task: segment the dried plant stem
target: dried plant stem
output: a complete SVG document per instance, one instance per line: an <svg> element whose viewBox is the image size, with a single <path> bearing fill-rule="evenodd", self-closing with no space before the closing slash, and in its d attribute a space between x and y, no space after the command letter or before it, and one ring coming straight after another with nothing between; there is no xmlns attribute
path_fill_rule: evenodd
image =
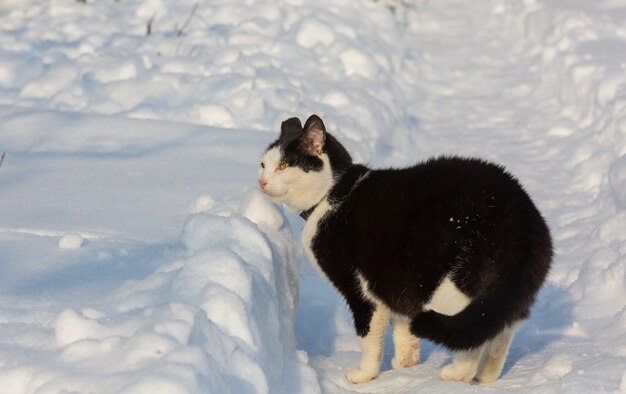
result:
<svg viewBox="0 0 626 394"><path fill-rule="evenodd" d="M178 54L181 46L184 39L183 35L185 30L193 18L197 10L199 4L200 3L196 2L190 12L190 13L185 21L181 27L177 32L177 36L179 37L175 53L177 56Z"/></svg>

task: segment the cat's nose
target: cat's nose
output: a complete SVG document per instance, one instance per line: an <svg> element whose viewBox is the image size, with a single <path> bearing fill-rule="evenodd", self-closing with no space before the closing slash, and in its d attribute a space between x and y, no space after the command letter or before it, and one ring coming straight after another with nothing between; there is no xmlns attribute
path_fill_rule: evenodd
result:
<svg viewBox="0 0 626 394"><path fill-rule="evenodd" d="M263 189L264 189L268 182L267 181L267 180L261 178L261 179L258 180L259 186Z"/></svg>

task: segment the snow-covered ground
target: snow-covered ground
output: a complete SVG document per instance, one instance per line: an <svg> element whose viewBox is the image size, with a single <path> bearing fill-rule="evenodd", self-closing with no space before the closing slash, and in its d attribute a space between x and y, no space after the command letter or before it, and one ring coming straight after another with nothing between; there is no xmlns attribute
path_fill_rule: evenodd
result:
<svg viewBox="0 0 626 394"><path fill-rule="evenodd" d="M0 391L8 393L334 393L365 392L407 393L482 392L626 392L626 0L519 0L500 1L238 0L184 2L173 0L5 0L0 3L0 154L6 152L0 167ZM550 223L557 250L554 267L532 315L516 336L501 380L479 387L440 381L436 371L451 358L449 351L423 341L421 365L401 371L390 370L391 353L385 352L382 375L371 383L353 387L343 374L357 363L359 346L346 307L334 291L306 262L298 241L302 223L298 216L268 202L255 190L258 160L284 118L318 113L358 159L373 166L406 165L438 153L476 155L503 163L521 179Z"/></svg>

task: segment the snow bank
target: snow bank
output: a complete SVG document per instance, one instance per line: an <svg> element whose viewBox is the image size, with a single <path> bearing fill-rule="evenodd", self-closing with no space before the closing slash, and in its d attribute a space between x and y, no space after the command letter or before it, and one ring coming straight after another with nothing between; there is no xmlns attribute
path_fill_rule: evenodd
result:
<svg viewBox="0 0 626 394"><path fill-rule="evenodd" d="M527 19L534 32L540 39L539 66L542 71L535 90L530 96L534 99L545 98L547 115L556 120L557 126L548 130L549 138L560 142L561 167L571 169L566 192L568 203L554 210L554 234L560 240L557 262L552 274L554 279L567 288L575 304L573 308L576 320L589 322L582 325L585 332L602 332L603 337L615 342L624 337L619 328L611 325L604 326L591 323L588 319L607 318L616 321L620 313L626 306L626 241L624 236L626 185L626 81L623 62L623 51L626 47L626 32L621 26L620 18L612 12L623 12L623 5L603 6L584 5L570 6L556 2L548 2L551 7L530 9ZM589 234L585 236L570 231L583 223ZM623 348L607 350L614 355L623 356Z"/></svg>
<svg viewBox="0 0 626 394"><path fill-rule="evenodd" d="M278 5L272 0L257 0L252 4L243 0L215 3L182 4L175 1L130 0L120 4L103 2L53 1L30 0L26 12L15 6L2 14L3 26L0 36L0 88L0 104L107 115L115 114L138 118L193 123L228 128L272 130L286 117L315 111L327 117L333 129L343 129L356 149L363 151L368 146L357 142L365 138L372 140L402 124L403 98L393 75L400 69L403 48L393 46L399 31L392 14L370 0L337 4L332 0L309 2L286 0ZM375 117L370 108L378 108ZM351 112L359 116L345 116Z"/></svg>
<svg viewBox="0 0 626 394"><path fill-rule="evenodd" d="M112 116L79 114L75 112L49 111L0 105L0 125L6 132L0 133L0 144L14 152L69 154L75 153L88 154L117 154L127 156L148 152L171 145L181 138L187 137L199 132L199 128L191 125L186 125L128 119Z"/></svg>
<svg viewBox="0 0 626 394"><path fill-rule="evenodd" d="M250 192L239 204L215 205L211 210L190 215L182 231L177 258L165 263L144 278L127 282L97 302L95 307L66 308L55 317L53 325L55 339L44 362L33 359L21 362L4 360L0 373L3 389L16 393L90 392L95 393L243 393L292 392L304 384L315 392L316 376L297 355L293 331L294 317L298 294L297 267L290 230L274 205L257 192ZM73 234L62 237L59 247L75 248L82 238Z"/></svg>

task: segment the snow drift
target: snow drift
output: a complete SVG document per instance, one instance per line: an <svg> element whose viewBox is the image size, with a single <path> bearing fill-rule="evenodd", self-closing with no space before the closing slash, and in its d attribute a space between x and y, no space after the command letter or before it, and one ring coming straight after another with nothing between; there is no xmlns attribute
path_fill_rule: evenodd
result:
<svg viewBox="0 0 626 394"><path fill-rule="evenodd" d="M4 390L15 393L26 392L49 393L62 391L139 393L154 392L180 393L199 392L232 393L249 392L276 392L276 386L287 392L302 386L301 380L315 375L297 359L292 326L298 293L297 269L290 229L274 206L258 193L250 193L237 207L217 206L206 212L196 213L188 218L180 238L181 245L174 253L178 257L163 264L151 274L139 280L128 282L106 296L106 310L85 307L79 310L68 308L58 314L53 325L57 351L25 364L5 361L0 376Z"/></svg>

